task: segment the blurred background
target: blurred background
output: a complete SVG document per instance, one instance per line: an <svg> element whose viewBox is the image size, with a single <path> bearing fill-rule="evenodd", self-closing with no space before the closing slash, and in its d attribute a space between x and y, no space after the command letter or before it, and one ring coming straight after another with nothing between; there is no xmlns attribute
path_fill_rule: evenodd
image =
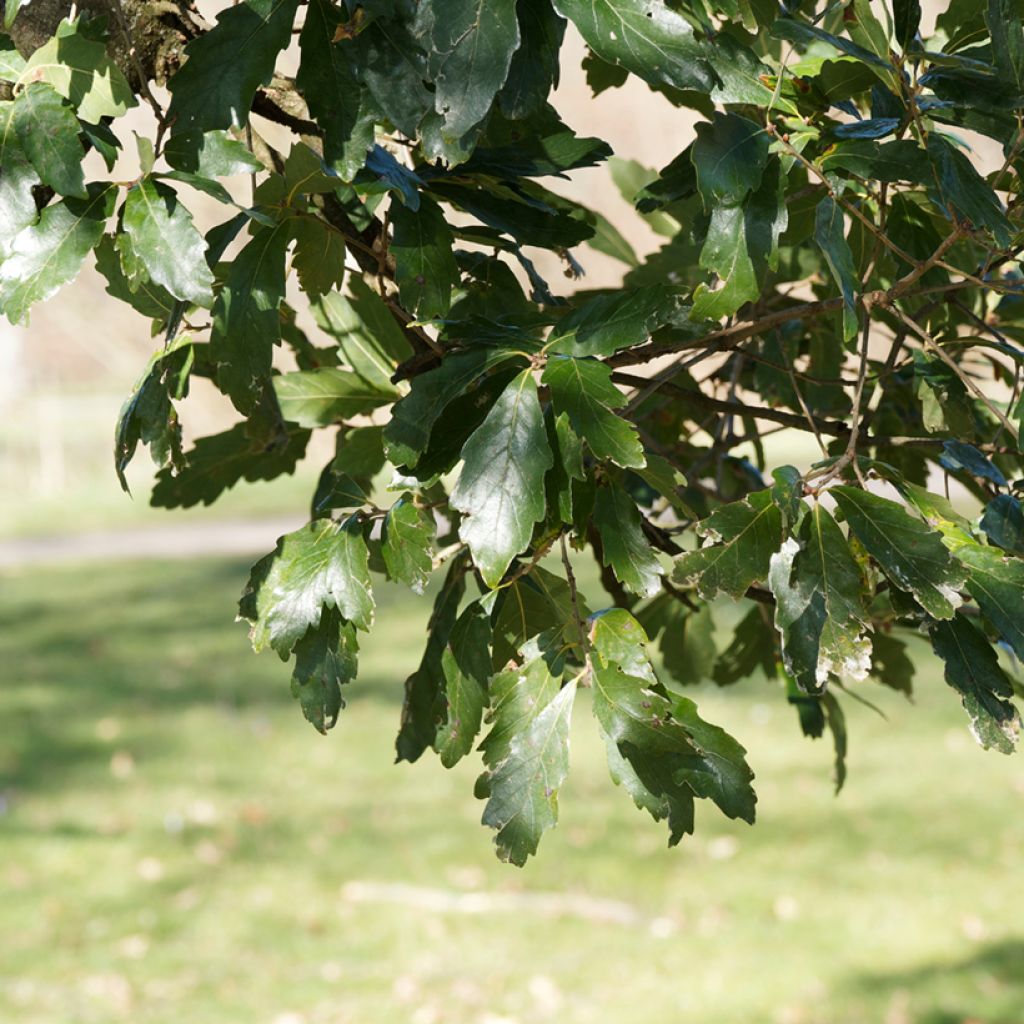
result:
<svg viewBox="0 0 1024 1024"><path fill-rule="evenodd" d="M0 322L0 1002L0 1020L19 1023L205 1021L280 1024L496 1024L678 1021L797 1024L1019 1024L1024 1018L1024 761L977 749L961 708L922 642L915 647L914 703L890 691L864 690L880 712L847 699L850 779L838 799L832 794L830 746L804 739L777 683L760 676L727 691L696 687L701 712L739 737L758 776L759 822L753 830L703 808L696 835L668 851L663 832L612 786L585 707L580 707L560 825L525 871L498 864L471 791L477 766L392 765L403 681L419 659L430 600L380 585L378 619L337 729L325 739L308 727L288 693L288 669L272 656L254 657L232 611L251 562L301 521L324 456L319 451L289 479L238 487L212 508L167 512L147 507L150 471L143 451L129 473L134 499L120 492L111 461L117 412L154 347L146 323L107 296L91 270L18 328ZM575 130L608 138L617 153L658 169L688 144L690 119L635 82L593 100L572 58L555 103ZM643 255L658 244L601 168L557 187L605 212ZM221 429L235 418L220 398L199 389L182 409L188 439ZM584 249L587 284L615 283L622 266ZM734 612L721 608L719 644L730 643Z"/></svg>

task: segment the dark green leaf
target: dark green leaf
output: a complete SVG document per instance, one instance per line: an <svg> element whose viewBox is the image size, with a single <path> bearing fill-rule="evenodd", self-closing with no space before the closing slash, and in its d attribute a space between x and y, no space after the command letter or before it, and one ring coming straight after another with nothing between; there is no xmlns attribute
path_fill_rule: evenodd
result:
<svg viewBox="0 0 1024 1024"><path fill-rule="evenodd" d="M990 230L1001 248L1009 245L1012 229L1002 205L993 190L975 168L968 157L936 132L931 132L928 137L927 150L934 170L938 204L944 212L950 213L976 227Z"/></svg>
<svg viewBox="0 0 1024 1024"><path fill-rule="evenodd" d="M95 249L96 267L107 281L106 292L113 297L129 304L143 316L164 321L169 317L175 305L175 299L163 287L154 284L146 278L136 282L134 291L124 272L112 237L106 234Z"/></svg>
<svg viewBox="0 0 1024 1024"><path fill-rule="evenodd" d="M520 42L515 0L421 0L417 8L416 32L427 55L428 70L435 87L434 107L441 120L440 132L443 140L454 144L485 118L496 95L506 81L513 54Z"/></svg>
<svg viewBox="0 0 1024 1024"><path fill-rule="evenodd" d="M697 526L698 533L705 538L705 546L677 557L671 576L675 582L686 585L695 581L701 596L709 600L722 591L735 600L743 596L752 584L767 578L771 556L778 551L782 542L782 517L778 506L773 502L769 491L758 491L742 500L723 505Z"/></svg>
<svg viewBox="0 0 1024 1024"><path fill-rule="evenodd" d="M856 679L865 679L871 664L871 641L867 634L868 618L862 596L864 583L861 572L837 523L822 505L816 504L804 518L798 535L799 539L789 538L772 558L769 583L776 600L775 623L782 639L782 651L785 667L804 691L821 691L831 675L849 675Z"/></svg>
<svg viewBox="0 0 1024 1024"><path fill-rule="evenodd" d="M980 521L980 526L990 541L1005 551L1015 554L1024 554L1024 511L1018 498L1011 495L1002 494L989 502Z"/></svg>
<svg viewBox="0 0 1024 1024"><path fill-rule="evenodd" d="M932 181L931 170L925 151L913 140L903 139L880 144L867 140L848 141L831 148L822 159L821 165L824 170L845 170L865 180L874 180L891 183L905 181L926 185Z"/></svg>
<svg viewBox="0 0 1024 1024"><path fill-rule="evenodd" d="M1008 700L1014 693L1012 685L1000 667L995 651L984 635L960 613L947 622L934 622L929 626L933 649L945 664L945 681L961 694L964 707L971 720L971 731L980 745L986 749L993 748L1008 754L1014 751L1021 726L1020 717L1014 705Z"/></svg>
<svg viewBox="0 0 1024 1024"><path fill-rule="evenodd" d="M665 85L680 89L709 93L719 80L707 52L689 23L673 9L657 0L556 0L554 6L561 15L573 22L592 51L606 62L623 67L653 85Z"/></svg>
<svg viewBox="0 0 1024 1024"><path fill-rule="evenodd" d="M815 240L823 253L842 294L844 302L843 319L845 339L849 340L856 335L858 328L856 300L858 280L851 250L844 233L844 219L841 209L831 196L825 196L817 207L815 221Z"/></svg>
<svg viewBox="0 0 1024 1024"><path fill-rule="evenodd" d="M384 440L389 459L397 465L415 466L430 442L431 432L448 405L462 394L487 371L513 358L510 353L496 350L474 350L447 356L438 368L414 378L410 392L394 406L391 419L384 429Z"/></svg>
<svg viewBox="0 0 1024 1024"><path fill-rule="evenodd" d="M310 628L320 624L323 608L333 608L359 628L367 629L372 625L374 605L367 562L368 554L359 523L353 519L343 525L326 519L319 519L280 538L268 562L257 563L240 606L242 616L251 622L251 639L256 652L270 647L285 659Z"/></svg>
<svg viewBox="0 0 1024 1024"><path fill-rule="evenodd" d="M422 196L417 210L411 210L396 199L391 202L390 217L394 232L390 250L395 259L397 281L403 306L422 319L446 316L450 307L452 291L459 281L459 271L453 253L454 239L452 231L438 205L428 197Z"/></svg>
<svg viewBox="0 0 1024 1024"><path fill-rule="evenodd" d="M909 50L919 30L922 13L920 0L893 0L893 15L895 38L901 49L905 53Z"/></svg>
<svg viewBox="0 0 1024 1024"><path fill-rule="evenodd" d="M342 284L345 274L345 246L343 234L319 217L301 216L294 219L292 230L295 243L292 259L292 266L299 278L300 287L313 302L320 299Z"/></svg>
<svg viewBox="0 0 1024 1024"><path fill-rule="evenodd" d="M898 503L855 487L841 486L830 490L851 531L894 584L909 593L936 619L949 619L961 602L957 592L964 582L965 572L949 555L939 534L911 515Z"/></svg>
<svg viewBox="0 0 1024 1024"><path fill-rule="evenodd" d="M512 58L506 80L498 96L499 105L505 116L515 120L527 118L542 109L552 88L559 83L559 57L566 23L554 10L547 0L517 0L516 8L521 42Z"/></svg>
<svg viewBox="0 0 1024 1024"><path fill-rule="evenodd" d="M192 130L207 131L246 125L251 104L258 88L270 82L278 55L290 42L292 26L299 0L245 0L221 11L213 29L198 36L186 46L186 62L169 81L172 100L167 115L175 133Z"/></svg>
<svg viewBox="0 0 1024 1024"><path fill-rule="evenodd" d="M660 578L665 572L642 529L642 516L630 494L613 483L598 488L594 509L594 524L600 534L603 564L611 568L619 581L629 592L642 597L650 597L660 589Z"/></svg>
<svg viewBox="0 0 1024 1024"><path fill-rule="evenodd" d="M290 233L286 221L275 226L259 228L231 265L213 306L213 327L210 341L211 355L218 364L217 382L241 412L247 413L254 407L260 392L270 377L273 348L279 341L281 329L279 307L285 295L285 253L290 240Z"/></svg>
<svg viewBox="0 0 1024 1024"><path fill-rule="evenodd" d="M991 37L994 62L1003 78L1012 83L1018 92L1024 92L1024 26L1021 7L1017 0L987 0L986 20Z"/></svg>
<svg viewBox="0 0 1024 1024"><path fill-rule="evenodd" d="M623 467L642 468L646 462L643 449L635 428L612 410L625 406L625 398L611 381L611 368L597 360L556 357L548 361L542 380L549 388L553 407L558 414L566 413L576 434L585 440L596 458L609 459Z"/></svg>
<svg viewBox="0 0 1024 1024"><path fill-rule="evenodd" d="M736 114L716 114L712 122L696 125L697 138L692 147L691 157L696 173L697 185L703 199L706 210L711 211L718 205L734 206L742 203L746 196L758 188L768 160L770 140L763 126Z"/></svg>
<svg viewBox="0 0 1024 1024"><path fill-rule="evenodd" d="M465 591L466 566L464 560L457 556L451 562L445 581L436 598L428 626L426 647L418 669L406 679L400 731L396 741L397 759L415 762L426 749L434 744L438 725L444 719L445 709L443 701L444 677L442 669L442 660L449 636L457 617L459 604Z"/></svg>
<svg viewBox="0 0 1024 1024"><path fill-rule="evenodd" d="M344 362L369 386L380 392L390 392L393 387L391 379L400 362L411 354L410 346L387 305L361 278L350 274L348 281L348 297L329 293L313 304L312 311L318 326L334 338Z"/></svg>
<svg viewBox="0 0 1024 1024"><path fill-rule="evenodd" d="M404 583L417 593L423 592L432 570L432 544L436 528L434 518L431 512L416 505L407 494L392 506L384 521L382 535L382 554L389 578Z"/></svg>
<svg viewBox="0 0 1024 1024"><path fill-rule="evenodd" d="M17 139L13 118L13 102L0 101L0 260L8 255L11 241L25 228L34 223L39 215L32 189L40 183L40 179Z"/></svg>
<svg viewBox="0 0 1024 1024"><path fill-rule="evenodd" d="M956 556L967 569L966 589L977 602L983 613L1014 651L1018 658L1024 658L1024 560L1005 555L996 549L975 544L965 544L956 548Z"/></svg>
<svg viewBox="0 0 1024 1024"><path fill-rule="evenodd" d="M663 284L632 289L627 289L589 299L577 307L555 326L545 346L549 351L576 356L607 356L619 350L646 342L652 333L685 312L679 293Z"/></svg>
<svg viewBox="0 0 1024 1024"><path fill-rule="evenodd" d="M480 729L487 700L489 679L492 673L489 649L491 630L487 617L477 602L466 608L450 632L442 658L442 669L446 707L445 719L439 726L435 744L442 764L449 769L471 751Z"/></svg>
<svg viewBox="0 0 1024 1024"><path fill-rule="evenodd" d="M173 190L149 178L144 178L129 190L122 215L123 228L130 239L133 254L144 265L150 280L180 300L208 308L213 302L213 274L205 260L205 241L193 224L191 215L179 201Z"/></svg>
<svg viewBox="0 0 1024 1024"><path fill-rule="evenodd" d="M467 442L462 452L463 466L458 483L451 496L451 505L465 515L459 527L459 536L469 547L483 579L490 588L497 586L512 560L528 546L536 522L543 518L545 506L543 484L544 475L554 462L548 445L535 380L528 369L518 375L506 388L484 420Z"/></svg>
<svg viewBox="0 0 1024 1024"><path fill-rule="evenodd" d="M151 505L163 508L190 507L199 503L210 505L224 491L243 479L251 481L272 479L293 472L297 463L303 456L310 436L308 431L299 430L268 443L265 438L248 434L244 422L222 433L197 439L192 450L185 454L185 466L176 474L165 468L158 474L151 496Z"/></svg>
<svg viewBox="0 0 1024 1024"><path fill-rule="evenodd" d="M341 695L341 686L355 679L357 668L358 640L354 625L342 618L336 608L323 608L319 624L310 628L294 646L295 662L292 677L292 694L299 700L304 716L320 733L325 733L334 726L345 703Z"/></svg>

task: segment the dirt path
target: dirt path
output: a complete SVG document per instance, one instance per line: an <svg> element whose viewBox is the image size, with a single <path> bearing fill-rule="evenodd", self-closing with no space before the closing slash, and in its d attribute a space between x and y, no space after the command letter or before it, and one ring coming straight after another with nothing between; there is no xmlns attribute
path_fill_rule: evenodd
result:
<svg viewBox="0 0 1024 1024"><path fill-rule="evenodd" d="M270 551L279 536L300 526L301 522L292 517L257 520L224 521L163 527L129 528L68 535L0 540L0 570L55 563L138 558L168 559L213 556L259 555Z"/></svg>

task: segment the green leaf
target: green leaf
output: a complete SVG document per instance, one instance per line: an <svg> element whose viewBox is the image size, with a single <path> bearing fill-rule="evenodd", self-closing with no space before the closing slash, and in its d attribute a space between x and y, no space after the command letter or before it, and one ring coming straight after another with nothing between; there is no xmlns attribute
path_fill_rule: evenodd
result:
<svg viewBox="0 0 1024 1024"><path fill-rule="evenodd" d="M313 115L325 131L324 158L346 180L351 180L363 165L374 140L374 123L378 116L377 104L355 76L352 57L343 44L334 42L337 33L348 19L346 12L327 0L309 0L306 11L306 18L299 40L301 59L296 81Z"/></svg>
<svg viewBox="0 0 1024 1024"><path fill-rule="evenodd" d="M83 198L87 195L82 164L84 151L78 137L80 124L74 114L50 85L40 82L31 84L20 93L14 102L12 113L13 125L22 148L42 181L60 195Z"/></svg>
<svg viewBox="0 0 1024 1024"><path fill-rule="evenodd" d="M412 210L396 199L392 200L389 213L394 232L390 248L396 264L396 277L403 306L423 319L445 316L450 308L452 291L459 281L459 271L453 252L454 236L439 206L427 196L421 196L418 210Z"/></svg>
<svg viewBox="0 0 1024 1024"><path fill-rule="evenodd" d="M851 250L844 233L844 219L840 206L829 196L825 196L817 206L815 220L815 241L823 253L842 294L844 302L843 319L845 340L849 340L856 335L858 328L856 300L858 280Z"/></svg>
<svg viewBox="0 0 1024 1024"><path fill-rule="evenodd" d="M24 229L37 221L39 214L32 189L40 183L40 179L20 144L14 126L13 111L14 103L0 100L0 260L8 255L11 241Z"/></svg>
<svg viewBox="0 0 1024 1024"><path fill-rule="evenodd" d="M897 587L910 593L936 619L950 619L961 602L957 590L964 584L965 572L951 557L942 542L940 535L912 516L898 503L855 487L839 486L830 490L851 531L887 576Z"/></svg>
<svg viewBox="0 0 1024 1024"><path fill-rule="evenodd" d="M274 479L279 476L292 473L305 452L310 435L308 431L298 430L269 442L265 436L247 433L247 423L239 423L226 432L196 439L194 448L185 455L185 465L178 473L165 469L158 474L151 496L151 505L163 508L190 507L199 503L210 505L224 491L243 479L250 481Z"/></svg>
<svg viewBox="0 0 1024 1024"><path fill-rule="evenodd" d="M345 274L345 246L343 234L320 218L313 216L299 216L292 221L292 233L295 240L295 246L292 258L292 266L298 277L301 288L311 300L317 301L342 284Z"/></svg>
<svg viewBox="0 0 1024 1024"><path fill-rule="evenodd" d="M273 385L284 420L311 428L335 424L394 401L397 396L397 391L383 391L369 386L356 374L333 367L324 367L313 370L293 372L273 377Z"/></svg>
<svg viewBox="0 0 1024 1024"><path fill-rule="evenodd" d="M374 604L370 583L367 548L358 522L354 518L343 525L326 519L317 519L298 530L280 537L274 552L255 566L240 606L240 614L251 623L251 639L256 652L272 647L284 660L310 628L320 625L323 608L336 608L342 617L365 631L372 624Z"/></svg>
<svg viewBox="0 0 1024 1024"><path fill-rule="evenodd" d="M928 184L932 182L931 168L925 151L912 139L904 139L881 143L864 139L843 142L829 149L820 162L822 169L828 171L845 170L863 179L890 183L901 182Z"/></svg>
<svg viewBox="0 0 1024 1024"><path fill-rule="evenodd" d="M381 392L393 390L391 379L400 362L412 354L409 344L385 302L360 278L350 274L348 281L348 297L331 293L312 304L312 312L319 327L334 338L344 362L369 386Z"/></svg>
<svg viewBox="0 0 1024 1024"><path fill-rule="evenodd" d="M252 154L244 143L232 137L228 132L220 130L204 132L197 128L172 135L164 146L163 155L171 167L207 178L212 178L245 174L254 174L264 170L262 163Z"/></svg>
<svg viewBox="0 0 1024 1024"><path fill-rule="evenodd" d="M720 205L733 206L740 204L748 195L759 187L769 156L770 139L763 126L737 114L716 114L712 122L699 123L696 127L697 138L692 147L691 157L696 173L697 185L708 212Z"/></svg>
<svg viewBox="0 0 1024 1024"><path fill-rule="evenodd" d="M520 42L515 0L421 0L417 8L415 31L427 55L428 70L435 89L434 106L441 119L441 136L447 142L456 143L485 118L496 95L506 81L513 54Z"/></svg>
<svg viewBox="0 0 1024 1024"><path fill-rule="evenodd" d="M218 363L217 382L239 411L247 413L254 407L261 390L269 379L274 345L279 342L281 329L279 307L285 295L285 252L290 240L290 232L286 221L275 226L259 228L231 264L213 307L213 325L210 341L211 356Z"/></svg>
<svg viewBox="0 0 1024 1024"><path fill-rule="evenodd" d="M594 523L600 536L603 564L611 568L619 581L629 592L642 597L649 597L659 591L664 570L642 530L642 516L630 494L619 486L611 483L598 488L593 512Z"/></svg>
<svg viewBox="0 0 1024 1024"><path fill-rule="evenodd" d="M712 672L713 681L719 686L731 685L751 675L759 668L768 679L776 678L777 633L772 626L770 612L761 605L754 604L736 626L731 643L722 652Z"/></svg>
<svg viewBox="0 0 1024 1024"><path fill-rule="evenodd" d="M345 703L341 695L341 686L354 680L357 670L358 639L354 625L344 620L335 608L324 608L322 612L319 624L310 628L294 646L295 664L292 676L292 694L299 700L304 716L320 733L325 733L334 726Z"/></svg>
<svg viewBox="0 0 1024 1024"><path fill-rule="evenodd" d="M719 319L736 311L745 303L756 298L760 290L753 262L748 251L746 232L746 215L742 206L721 206L713 208L707 234L700 256L700 266L718 276L718 287L713 291L703 284L699 285L694 294L693 315L695 319Z"/></svg>
<svg viewBox="0 0 1024 1024"><path fill-rule="evenodd" d="M776 599L775 622L782 640L782 653L786 669L806 693L821 690L831 674L865 678L871 666L871 641L867 635L867 616L862 597L864 583L861 572L837 523L822 505L816 504L803 519L797 539L788 538L771 560L769 584Z"/></svg>
<svg viewBox="0 0 1024 1024"><path fill-rule="evenodd" d="M674 690L677 686L692 686L711 676L718 657L714 625L710 605L702 603L695 608L690 608L672 594L661 593L635 614L652 641L657 639L663 667L670 679L665 686Z"/></svg>
<svg viewBox="0 0 1024 1024"><path fill-rule="evenodd" d="M490 588L497 586L512 560L528 546L536 522L543 518L545 505L543 483L545 473L554 463L547 441L536 385L530 370L519 374L505 389L484 420L467 442L462 452L463 466L458 483L451 496L451 505L465 515L459 527L459 536L469 547L483 579Z"/></svg>
<svg viewBox="0 0 1024 1024"><path fill-rule="evenodd" d="M619 350L646 342L654 331L684 313L679 292L663 285L654 285L640 288L619 290L589 299L578 306L555 326L545 346L548 351L579 357L610 355Z"/></svg>
<svg viewBox="0 0 1024 1024"><path fill-rule="evenodd" d="M893 0L893 15L895 38L901 49L906 54L919 30L922 14L920 0Z"/></svg>
<svg viewBox="0 0 1024 1024"><path fill-rule="evenodd" d="M433 515L427 510L416 505L409 495L405 495L390 508L384 521L382 535L382 554L389 578L403 583L417 593L422 593L428 581L433 568L432 557L432 544L436 528Z"/></svg>
<svg viewBox="0 0 1024 1024"><path fill-rule="evenodd" d="M612 411L626 404L624 396L611 381L611 367L595 360L557 357L548 361L541 381L549 387L552 404L557 414L566 413L576 434L585 440L596 458L610 460L623 467L642 468L646 463L643 448L634 426Z"/></svg>
<svg viewBox="0 0 1024 1024"><path fill-rule="evenodd" d="M194 356L191 345L181 335L182 341L178 345L158 352L151 359L145 372L121 408L115 433L115 469L123 491L129 492L125 472L140 442L149 446L154 463L158 466L179 465L182 461L181 428L172 400L184 397Z"/></svg>
<svg viewBox="0 0 1024 1024"><path fill-rule="evenodd" d="M571 592L566 580L546 570L541 566L535 566L530 571L499 591L493 629L493 663L496 668L503 668L511 661L517 660L518 652L530 641L542 634L559 634L562 653L574 647L581 660L585 653L579 650L580 641ZM583 618L589 614L586 603L577 593L577 609Z"/></svg>
<svg viewBox="0 0 1024 1024"><path fill-rule="evenodd" d="M443 766L449 769L471 751L480 729L487 700L489 679L491 675L491 661L489 649L491 630L488 619L478 603L474 602L464 610L448 636L441 663L446 704L445 720L439 725L435 745Z"/></svg>
<svg viewBox="0 0 1024 1024"><path fill-rule="evenodd" d="M961 219L976 227L989 230L1000 247L1009 247L1012 229L1003 207L993 190L975 168L968 157L935 131L928 135L927 150L935 174L937 203L944 212L951 212Z"/></svg>
<svg viewBox="0 0 1024 1024"><path fill-rule="evenodd" d="M497 831L495 842L499 858L522 867L530 855L535 854L543 832L557 824L558 806L558 790L569 773L569 729L577 683L570 682L524 726L512 735L506 757L487 774L488 799L481 822ZM502 724L498 716L496 728Z"/></svg>
<svg viewBox="0 0 1024 1024"><path fill-rule="evenodd" d="M434 744L439 722L444 721L445 709L443 701L444 677L442 669L442 660L449 636L457 617L459 604L465 591L466 563L457 555L451 563L444 583L437 595L427 629L426 647L418 669L406 679L400 731L396 741L397 758L411 763L417 760L427 748Z"/></svg>
<svg viewBox="0 0 1024 1024"><path fill-rule="evenodd" d="M986 12L986 20L991 38L993 59L1002 77L1011 83L1019 93L1024 92L1024 26L1020 4L1015 0L988 0Z"/></svg>
<svg viewBox="0 0 1024 1024"><path fill-rule="evenodd" d="M510 352L478 349L446 356L438 368L414 377L409 394L394 405L391 418L384 431L385 449L390 460L397 465L415 467L430 442L431 432L449 404L461 395L487 371L513 358Z"/></svg>
<svg viewBox="0 0 1024 1024"><path fill-rule="evenodd" d="M172 189L147 177L134 185L128 192L122 216L123 227L131 241L132 251L145 267L150 279L180 300L208 308L213 302L213 275L205 259L206 246L203 237L194 226L189 212L180 202Z"/></svg>
<svg viewBox="0 0 1024 1024"><path fill-rule="evenodd" d="M245 126L256 91L271 81L279 52L289 44L298 0L243 0L219 13L214 28L197 36L185 48L187 60L167 84L173 96L167 114L173 133L195 130L203 132Z"/></svg>
<svg viewBox="0 0 1024 1024"><path fill-rule="evenodd" d="M21 82L46 82L76 108L79 118L91 124L100 124L103 118L118 118L138 103L128 82L118 67L108 56L104 44L79 32L79 23L65 19L58 26L54 37L33 52L20 77Z"/></svg>
<svg viewBox="0 0 1024 1024"><path fill-rule="evenodd" d="M162 287L151 282L146 276L131 283L125 274L112 236L104 235L95 250L96 268L107 281L106 292L114 298L129 304L143 316L163 321L167 320L171 315L176 303L175 298Z"/></svg>
<svg viewBox="0 0 1024 1024"><path fill-rule="evenodd" d="M555 0L555 9L564 17L573 22L592 51L604 61L624 68L651 84L709 93L719 81L709 55L687 21L666 4L653 0Z"/></svg>
<svg viewBox="0 0 1024 1024"><path fill-rule="evenodd" d="M684 585L696 582L698 594L709 600L722 591L737 601L752 585L768 577L771 558L780 548L782 541L782 519L780 510L767 490L752 493L745 499L721 506L697 525L697 531L705 540L705 546L678 556L671 575L674 582Z"/></svg>
<svg viewBox="0 0 1024 1024"><path fill-rule="evenodd" d="M89 185L89 199L68 198L45 208L37 223L24 228L10 243L10 254L0 266L0 308L12 323L21 323L25 320L31 306L50 297L62 286L76 277L87 255L102 238L106 221L112 215L116 192L113 186L96 183Z"/></svg>
<svg viewBox="0 0 1024 1024"><path fill-rule="evenodd" d="M967 569L966 589L977 602L983 613L1014 651L1018 658L1024 658L1024 560L1006 556L996 549L972 543L956 547L956 557Z"/></svg>
<svg viewBox="0 0 1024 1024"><path fill-rule="evenodd" d="M521 120L529 117L543 108L553 87L558 84L560 51L566 24L548 3L535 0L517 0L516 8L521 41L511 60L507 77L498 97L500 109L510 119Z"/></svg>
<svg viewBox="0 0 1024 1024"><path fill-rule="evenodd" d="M1024 554L1024 511L1018 498L1007 494L1002 494L989 502L980 521L981 528L992 543L1012 554Z"/></svg>
<svg viewBox="0 0 1024 1024"><path fill-rule="evenodd" d="M749 786L752 775L744 762L742 748L723 731L699 719L694 704L684 698L669 698L659 691L646 652L646 636L636 620L623 609L613 609L594 618L590 631L593 650L593 709L606 743L613 780L624 785L638 807L646 810L657 820L668 819L671 845L675 845L685 833L693 832L693 796L710 796L730 816L753 821L755 796Z"/></svg>
<svg viewBox="0 0 1024 1024"><path fill-rule="evenodd" d="M799 22L787 17L780 17L773 23L772 34L778 38L807 46L816 42L823 42L848 55L879 69L892 70L891 64L863 46L850 40L834 35L816 27Z"/></svg>
<svg viewBox="0 0 1024 1024"><path fill-rule="evenodd" d="M935 653L945 662L945 681L960 693L964 707L970 717L972 734L983 748L993 748L1007 754L1014 752L1021 725L1020 716L1010 700L1014 693L1013 686L999 665L996 654L986 637L960 613L948 621L931 623L929 630Z"/></svg>

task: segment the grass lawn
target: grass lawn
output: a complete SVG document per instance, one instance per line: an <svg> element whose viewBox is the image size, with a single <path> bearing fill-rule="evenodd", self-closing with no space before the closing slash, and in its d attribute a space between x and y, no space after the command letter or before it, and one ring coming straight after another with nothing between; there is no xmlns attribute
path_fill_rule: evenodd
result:
<svg viewBox="0 0 1024 1024"><path fill-rule="evenodd" d="M763 678L732 692L696 691L703 715L729 729L747 746L758 777L760 823L752 830L704 807L696 836L667 851L663 832L610 784L584 701L577 705L572 775L562 797L562 823L523 872L497 863L472 792L475 763L446 773L433 759L412 767L391 765L402 682L419 655L426 602L382 590L377 625L341 723L328 739L312 731L287 693L287 669L272 656L254 657L230 613L246 567L224 561L28 570L0 581L0 791L0 1020L19 1024L235 1022L277 1024L470 1024L632 1022L1018 1024L1024 1017L1024 761L976 749L957 699L931 666L917 678L917 707L871 687L888 720L849 700L850 780L838 800L831 795L829 748L799 737L794 713Z"/></svg>

